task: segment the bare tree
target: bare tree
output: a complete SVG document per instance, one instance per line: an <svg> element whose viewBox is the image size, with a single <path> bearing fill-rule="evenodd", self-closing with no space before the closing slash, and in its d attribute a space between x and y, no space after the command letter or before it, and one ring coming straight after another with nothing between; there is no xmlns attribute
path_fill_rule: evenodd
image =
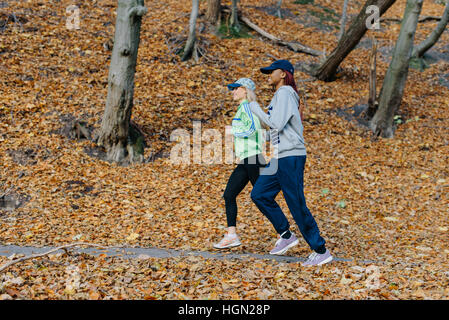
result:
<svg viewBox="0 0 449 320"><path fill-rule="evenodd" d="M379 99L379 108L370 122L370 127L376 137L380 135L386 138L391 138L394 134L394 116L401 103L408 74L410 60L413 47L413 43L420 12L422 8L423 0L408 0L406 6L402 22L399 36L395 46L392 59L384 79Z"/></svg>
<svg viewBox="0 0 449 320"><path fill-rule="evenodd" d="M336 72L337 69L341 63L357 45L365 34L367 30L366 22L370 17L370 13L366 11L369 6L376 6L379 10L379 14L381 15L387 11L393 4L397 0L367 0L357 17L354 20L339 42L337 46L325 60L316 68L308 71L317 78L324 81L331 81Z"/></svg>
<svg viewBox="0 0 449 320"><path fill-rule="evenodd" d="M192 0L192 8L189 23L189 33L182 58L183 61L187 60L193 55L196 61L197 59L198 61L198 54L196 48L196 24L198 16L199 10L199 0Z"/></svg>
<svg viewBox="0 0 449 320"><path fill-rule="evenodd" d="M108 82L108 91L105 112L103 116L101 126L97 140L97 144L106 148L108 160L119 162L127 158L131 162L139 161L143 160L143 150L131 140L129 134L130 120L133 106L134 84L134 77L140 38L141 18L148 11L144 4L144 0L118 0L118 4L114 43L109 71Z"/></svg>
<svg viewBox="0 0 449 320"><path fill-rule="evenodd" d="M441 36L445 29L449 21L449 0L446 0L446 4L444 12L437 26L429 36L422 42L418 45L413 48L412 57L420 58L424 56L424 55L429 49L435 45L435 44Z"/></svg>

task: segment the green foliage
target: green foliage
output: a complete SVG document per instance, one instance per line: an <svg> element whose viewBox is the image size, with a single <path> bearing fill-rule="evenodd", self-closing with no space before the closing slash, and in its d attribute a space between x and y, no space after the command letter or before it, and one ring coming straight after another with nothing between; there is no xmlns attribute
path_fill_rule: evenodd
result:
<svg viewBox="0 0 449 320"><path fill-rule="evenodd" d="M313 4L314 2L314 0L297 0L293 2L295 3L293 4L302 4L300 5L309 4Z"/></svg>
<svg viewBox="0 0 449 320"><path fill-rule="evenodd" d="M343 200L342 200L337 203L337 207L341 208L345 208L346 206L346 202L344 198Z"/></svg>
<svg viewBox="0 0 449 320"><path fill-rule="evenodd" d="M320 24L322 24L326 22L329 22L338 23L339 21L338 15L332 9L324 8L326 7L322 7L320 8L324 11L312 10L308 10L308 14L309 14L316 17L320 19Z"/></svg>
<svg viewBox="0 0 449 320"><path fill-rule="evenodd" d="M251 32L249 28L242 24L238 27L232 26L227 22L227 19L223 19L218 30L218 35L222 38L226 39L241 38L252 38L252 35L248 32Z"/></svg>

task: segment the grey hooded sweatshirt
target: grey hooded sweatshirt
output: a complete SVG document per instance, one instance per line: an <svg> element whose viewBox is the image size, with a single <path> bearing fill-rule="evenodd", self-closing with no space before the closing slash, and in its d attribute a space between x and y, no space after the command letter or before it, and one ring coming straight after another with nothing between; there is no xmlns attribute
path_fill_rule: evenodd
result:
<svg viewBox="0 0 449 320"><path fill-rule="evenodd" d="M302 156L306 155L306 150L303 135L303 127L300 116L299 109L299 97L292 87L284 85L280 87L275 93L268 107L268 111L266 114L257 102L251 102L249 105L251 111L264 123L270 127L270 134L271 142L274 148L274 158L281 158L291 156Z"/></svg>

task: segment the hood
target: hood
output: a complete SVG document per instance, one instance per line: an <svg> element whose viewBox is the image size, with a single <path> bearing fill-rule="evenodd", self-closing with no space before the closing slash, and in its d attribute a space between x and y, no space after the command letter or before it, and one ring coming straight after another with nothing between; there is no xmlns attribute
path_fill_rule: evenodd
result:
<svg viewBox="0 0 449 320"><path fill-rule="evenodd" d="M288 85L283 85L285 86L282 86L277 90L275 94L277 94L279 92L286 90L294 95L294 96L299 102L299 97L298 95L292 87Z"/></svg>

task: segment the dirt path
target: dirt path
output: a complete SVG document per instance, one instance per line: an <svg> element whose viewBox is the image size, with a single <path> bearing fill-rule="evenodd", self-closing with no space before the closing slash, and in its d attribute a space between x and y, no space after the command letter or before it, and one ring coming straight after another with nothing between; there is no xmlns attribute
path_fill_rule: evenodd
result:
<svg viewBox="0 0 449 320"><path fill-rule="evenodd" d="M125 248L110 248L106 249L90 248L73 248L69 249L79 253L84 253L96 256L101 254L105 254L108 256L117 256L131 259L162 258L171 258L187 256L200 256L206 259L217 259L221 260L242 259L249 259L251 258L265 260L273 260L284 263L299 262L306 261L305 257L282 256L278 256L266 254L242 253L228 253L221 251L190 251L170 249L131 247ZM5 245L0 245L0 256L10 256L13 254L23 254L27 256L33 254L43 253L56 248L54 247L37 247L27 246ZM334 260L340 262L349 262L354 259L347 258L334 257ZM363 263L369 264L374 263L379 263L376 261L360 261Z"/></svg>

